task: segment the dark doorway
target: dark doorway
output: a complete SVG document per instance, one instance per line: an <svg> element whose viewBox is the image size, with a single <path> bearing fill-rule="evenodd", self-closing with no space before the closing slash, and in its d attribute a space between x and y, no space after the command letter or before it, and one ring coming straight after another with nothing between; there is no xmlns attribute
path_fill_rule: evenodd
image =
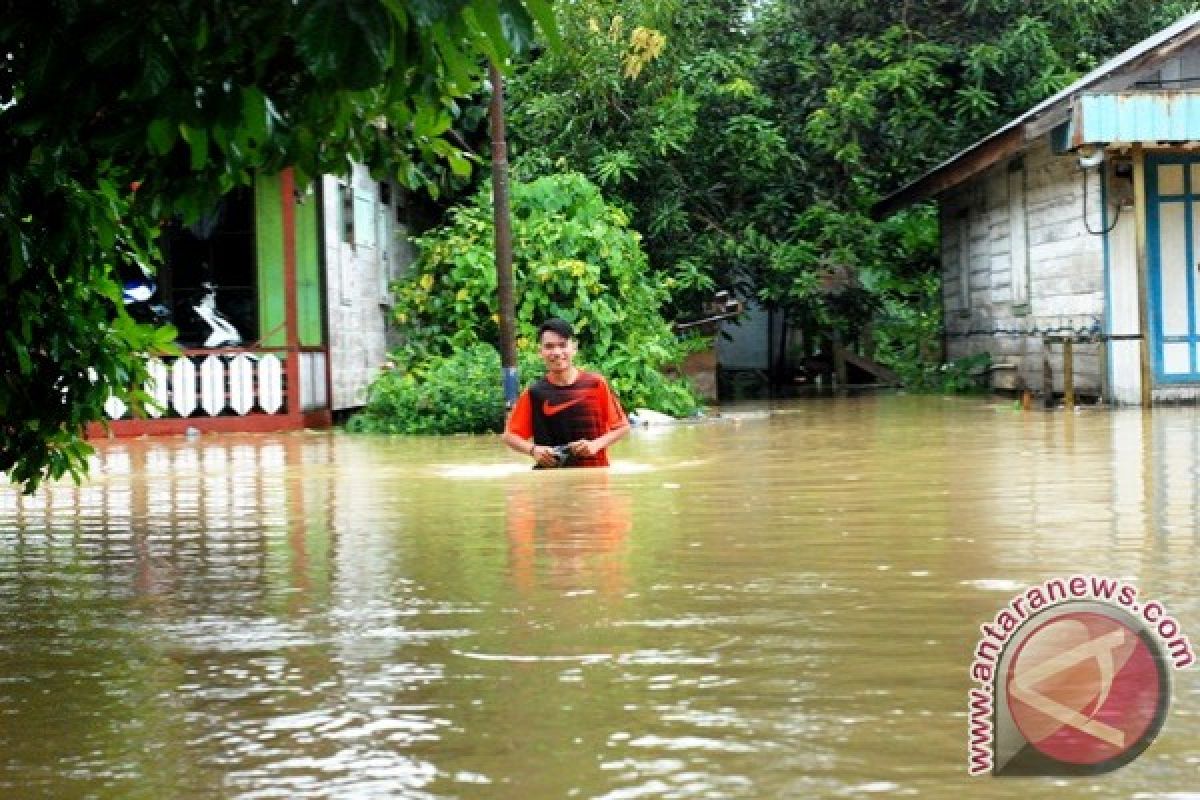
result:
<svg viewBox="0 0 1200 800"><path fill-rule="evenodd" d="M202 347L211 329L193 309L213 287L216 307L234 326L247 345L259 339L255 235L254 198L252 189L242 187L226 195L212 212L188 227L176 222L167 225L161 242L165 264L158 281L161 302L170 310L173 324L179 329L178 341L182 346Z"/></svg>

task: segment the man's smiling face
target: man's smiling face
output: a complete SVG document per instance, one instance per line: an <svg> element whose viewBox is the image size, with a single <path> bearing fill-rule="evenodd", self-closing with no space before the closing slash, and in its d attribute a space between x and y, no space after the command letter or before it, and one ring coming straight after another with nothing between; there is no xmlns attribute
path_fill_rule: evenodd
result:
<svg viewBox="0 0 1200 800"><path fill-rule="evenodd" d="M565 375L571 369L576 351L576 344L574 340L563 336L553 331L548 330L542 332L539 344L539 354L545 365L547 372L552 374Z"/></svg>

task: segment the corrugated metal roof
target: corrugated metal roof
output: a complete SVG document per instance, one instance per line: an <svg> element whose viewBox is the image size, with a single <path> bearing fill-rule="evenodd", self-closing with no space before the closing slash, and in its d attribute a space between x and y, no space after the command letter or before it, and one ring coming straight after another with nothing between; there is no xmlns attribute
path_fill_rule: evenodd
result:
<svg viewBox="0 0 1200 800"><path fill-rule="evenodd" d="M1068 140L1076 144L1096 144L1116 142L1182 142L1200 140L1200 92L1192 90L1178 91L1148 91L1101 93L1084 93L1076 100Z"/></svg>
<svg viewBox="0 0 1200 800"><path fill-rule="evenodd" d="M1187 34L1194 34L1200 31L1200 12L1194 12L1185 16L1172 25L1131 47L998 129L881 200L875 207L877 212L886 214L929 196L919 192L921 184L993 141L1044 115L1078 94L1115 75L1140 58ZM945 191L948 187L943 187L938 191Z"/></svg>

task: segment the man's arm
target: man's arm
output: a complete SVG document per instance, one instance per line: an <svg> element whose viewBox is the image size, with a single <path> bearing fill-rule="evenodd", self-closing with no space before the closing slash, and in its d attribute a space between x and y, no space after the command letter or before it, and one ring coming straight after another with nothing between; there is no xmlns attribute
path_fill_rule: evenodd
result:
<svg viewBox="0 0 1200 800"><path fill-rule="evenodd" d="M532 440L522 437L511 431L507 430L502 434L502 441L512 450L528 455L532 455L532 451L535 446Z"/></svg>

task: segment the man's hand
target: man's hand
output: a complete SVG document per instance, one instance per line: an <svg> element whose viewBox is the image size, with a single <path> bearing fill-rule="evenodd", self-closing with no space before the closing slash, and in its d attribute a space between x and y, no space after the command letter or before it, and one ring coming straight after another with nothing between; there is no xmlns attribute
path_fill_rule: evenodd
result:
<svg viewBox="0 0 1200 800"><path fill-rule="evenodd" d="M577 457L588 457L595 456L601 448L592 440L581 439L570 443L568 446L571 453Z"/></svg>
<svg viewBox="0 0 1200 800"><path fill-rule="evenodd" d="M558 463L552 448L539 445L535 445L530 452L530 456L540 465L546 467L556 467Z"/></svg>

